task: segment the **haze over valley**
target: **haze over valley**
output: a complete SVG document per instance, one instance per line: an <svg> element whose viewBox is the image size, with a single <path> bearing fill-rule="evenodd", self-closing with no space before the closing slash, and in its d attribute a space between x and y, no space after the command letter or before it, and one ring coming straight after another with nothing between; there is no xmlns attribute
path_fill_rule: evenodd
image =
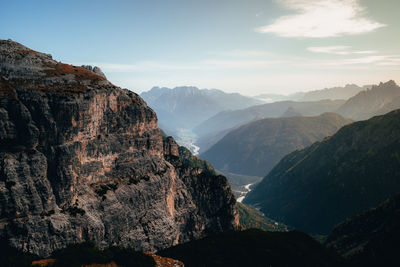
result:
<svg viewBox="0 0 400 267"><path fill-rule="evenodd" d="M400 26L399 16L400 2L396 0L328 0L114 1L37 1L5 0L0 3L0 185L0 266L9 266L189 267L238 266L330 266L363 267L398 266L400 231Z"/></svg>

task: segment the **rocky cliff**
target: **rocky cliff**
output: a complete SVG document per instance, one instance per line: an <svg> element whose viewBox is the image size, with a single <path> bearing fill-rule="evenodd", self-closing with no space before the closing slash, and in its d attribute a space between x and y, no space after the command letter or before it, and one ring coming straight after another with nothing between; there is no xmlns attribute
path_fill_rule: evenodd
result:
<svg viewBox="0 0 400 267"><path fill-rule="evenodd" d="M50 55L39 53L10 40L0 41L0 236L8 240L12 246L44 256L71 243L91 240L101 247L112 245L152 251L199 238L210 232L216 232L236 228L238 223L234 197L224 177L215 175L207 170L190 166L180 157L177 145L172 138L163 138L157 124L156 115L136 93L118 88L90 69L63 64L52 59Z"/></svg>

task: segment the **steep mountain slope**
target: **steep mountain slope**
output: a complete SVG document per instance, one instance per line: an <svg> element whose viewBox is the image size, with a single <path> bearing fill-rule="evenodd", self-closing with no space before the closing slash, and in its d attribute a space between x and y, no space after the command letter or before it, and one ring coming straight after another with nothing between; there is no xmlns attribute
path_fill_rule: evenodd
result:
<svg viewBox="0 0 400 267"><path fill-rule="evenodd" d="M248 194L244 201L245 204L258 205L266 216L275 219L279 219L289 226L312 233L328 233L334 225L353 215L375 206L390 196L400 191L400 109L387 114L364 121L356 122L342 128L333 136L299 151L294 152L284 157L253 191Z"/></svg>
<svg viewBox="0 0 400 267"><path fill-rule="evenodd" d="M256 121L242 126L228 133L217 143L200 156L211 162L217 169L234 173L259 176L265 176L279 161L282 157L291 152L308 146L317 141L321 141L325 137L333 134L344 125L351 123L351 121L333 113L325 113L319 116L310 117L270 118Z"/></svg>
<svg viewBox="0 0 400 267"><path fill-rule="evenodd" d="M100 247L114 245L148 251L167 247L201 237L210 232L217 232L236 228L238 223L234 197L224 176L215 175L186 152L179 149L173 138L162 138L155 114L137 94L118 88L99 75L90 70L53 61L51 56L33 51L13 41L0 41L0 237L7 239L12 246L44 256L68 244L90 240Z"/></svg>
<svg viewBox="0 0 400 267"><path fill-rule="evenodd" d="M288 231L287 227L283 224L266 217L259 211L251 207L238 202L236 205L239 215L239 219L240 225L242 229L260 229L266 231Z"/></svg>
<svg viewBox="0 0 400 267"><path fill-rule="evenodd" d="M204 135L197 137L197 141L196 139L195 144L196 145L199 147L199 151L198 151L200 154L205 152L206 151L220 140L228 133L234 129L226 129L219 132L214 132Z"/></svg>
<svg viewBox="0 0 400 267"><path fill-rule="evenodd" d="M260 105L239 110L221 112L205 121L194 128L194 132L200 136L203 136L209 134L221 132L227 129L235 128L239 126L259 119L279 117L283 115L287 109L291 107L304 116L315 116L327 112L331 112L339 108L345 101L343 100L337 100L333 101L329 100L321 100L323 101L311 102L300 102L288 101L278 102Z"/></svg>
<svg viewBox="0 0 400 267"><path fill-rule="evenodd" d="M337 112L345 117L357 120L363 120L368 119L374 116L381 115L392 110L400 108L400 101L394 102L393 101L395 98L400 97L400 87L392 80L385 83L381 83L377 86L373 86L371 89L363 91L351 98L338 109Z"/></svg>
<svg viewBox="0 0 400 267"><path fill-rule="evenodd" d="M342 223L336 226L326 241L326 245L336 250L350 261L353 266L398 266L398 251L400 236L400 193L382 203L381 205Z"/></svg>
<svg viewBox="0 0 400 267"><path fill-rule="evenodd" d="M244 108L263 103L261 101L235 93L230 94L216 89L209 90L205 89L201 90L195 87L184 86L173 88L174 89L154 87L150 91L141 93L141 97L146 101L149 106L155 110L159 118L161 124L166 125L170 128L180 128L189 129L221 111L226 110L231 110Z"/></svg>
<svg viewBox="0 0 400 267"><path fill-rule="evenodd" d="M233 231L211 236L198 240L170 248L158 253L162 256L180 260L187 266L225 266L229 267L236 266L250 266L254 267L277 266L283 267L296 266L343 266L343 259L306 234L297 231L285 232L265 232L261 230L253 229L234 232Z"/></svg>
<svg viewBox="0 0 400 267"><path fill-rule="evenodd" d="M398 109L400 108L400 96L393 98L390 102L384 105L381 109L377 111L377 114L381 114L380 115L388 113L393 110Z"/></svg>

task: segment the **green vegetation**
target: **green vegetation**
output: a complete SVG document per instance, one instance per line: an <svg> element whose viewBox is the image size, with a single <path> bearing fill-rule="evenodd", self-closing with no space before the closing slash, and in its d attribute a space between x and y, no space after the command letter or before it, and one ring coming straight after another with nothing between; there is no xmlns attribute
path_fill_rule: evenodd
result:
<svg viewBox="0 0 400 267"><path fill-rule="evenodd" d="M321 141L326 137L332 135L343 126L353 121L346 119L339 115L332 113L326 113L319 116L309 117L269 118L255 121L242 126L229 132L218 142L200 156L212 163L215 168L224 172L229 172L238 174L258 176L264 176L287 154L301 148L308 146L317 141Z"/></svg>
<svg viewBox="0 0 400 267"><path fill-rule="evenodd" d="M255 229L224 233L210 236L200 240L193 241L164 250L158 253L159 255L181 260L187 266L227 266L231 267L236 266L298 266L343 266L344 262L342 258L326 248L306 234L297 231L287 232L267 232Z"/></svg>
<svg viewBox="0 0 400 267"><path fill-rule="evenodd" d="M346 257L353 266L365 267L374 266L398 266L399 258L400 223L400 194L397 195L385 201L381 205L340 224L333 230L326 241L326 245L333 248Z"/></svg>
<svg viewBox="0 0 400 267"><path fill-rule="evenodd" d="M179 156L182 161L183 164L192 168L196 168L201 169L214 175L218 175L217 174L215 170L211 164L207 161L199 158L193 155L190 150L183 146L179 146L178 148ZM163 141L164 141L171 136L166 135L164 131L161 130L161 133Z"/></svg>
<svg viewBox="0 0 400 267"><path fill-rule="evenodd" d="M268 217L282 221L289 226L310 233L328 234L336 224L354 215L376 206L390 196L400 192L400 161L400 144L399 140L400 132L400 109L385 115L376 117L366 121L357 122L342 128L338 133L322 142L318 142L302 150L293 152L282 159L254 190L249 193L244 200L245 204L258 204L263 212Z"/></svg>
<svg viewBox="0 0 400 267"><path fill-rule="evenodd" d="M217 174L215 170L211 164L207 161L199 158L193 155L192 154L188 148L181 146L179 146L179 154L184 164L192 168L197 168L205 170L205 171L214 175L218 175Z"/></svg>
<svg viewBox="0 0 400 267"><path fill-rule="evenodd" d="M267 231L287 231L287 227L283 224L275 221L264 216L264 214L257 210L241 203L237 202L236 206L239 213L239 221L242 228L247 229L255 228Z"/></svg>
<svg viewBox="0 0 400 267"><path fill-rule="evenodd" d="M291 107L305 116L315 116L327 112L333 112L339 108L340 106L344 104L345 100L323 100L319 101L303 102L288 101L284 101L264 104L250 107L245 109L233 110L228 110L221 112L197 125L193 130L200 137L221 132L229 129L233 129L245 124L265 118L276 118L281 116L287 109Z"/></svg>

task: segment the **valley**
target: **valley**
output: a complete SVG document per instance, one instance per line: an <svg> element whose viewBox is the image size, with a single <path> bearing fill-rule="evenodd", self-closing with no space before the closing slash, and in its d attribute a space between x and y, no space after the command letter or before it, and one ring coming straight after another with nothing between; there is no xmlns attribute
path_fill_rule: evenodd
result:
<svg viewBox="0 0 400 267"><path fill-rule="evenodd" d="M170 131L180 145L185 146L193 153L206 160L216 168L216 172L226 177L236 198L240 224L245 229L256 228L268 231L288 231L288 229L299 229L323 240L338 223L377 205L393 194L400 191L396 177L400 177L396 153L400 153L398 149L397 117L399 111L393 111L400 107L397 100L400 89L392 80L378 85L360 87L353 85L311 92L307 97L303 95L302 100L316 100L307 102L287 100L252 106L242 109L221 111L215 115L199 120L197 126ZM349 254L342 249L341 241L330 241L333 237L328 237L328 246L335 249L356 267L359 261L365 262L366 254ZM334 91L346 93L346 90L353 90L346 95L347 99L323 100L314 97L326 94L335 95ZM381 253L371 244L367 248ZM383 158L385 165L376 163ZM164 254L169 255L179 258L178 254ZM188 258L180 258L188 263ZM324 212L325 208L331 212Z"/></svg>
<svg viewBox="0 0 400 267"><path fill-rule="evenodd" d="M0 0L0 267L242 267L399 267L400 229L400 31L400 1L344 0L180 1L72 1L68 0L48 1Z"/></svg>
<svg viewBox="0 0 400 267"><path fill-rule="evenodd" d="M198 155L200 147L196 145L197 137L191 130L187 129L176 129L172 135L174 137L178 144L187 148L194 154L192 155Z"/></svg>
<svg viewBox="0 0 400 267"><path fill-rule="evenodd" d="M248 184L244 186L244 190L246 191L238 191L240 194L239 198L238 196L237 198L237 202L241 203L247 194L251 191L250 187L255 184Z"/></svg>
<svg viewBox="0 0 400 267"><path fill-rule="evenodd" d="M238 174L236 174L224 171L216 170L220 173L226 177L238 202L241 202L244 198L246 194L250 192L253 187L262 180L262 177L257 176L253 176Z"/></svg>

